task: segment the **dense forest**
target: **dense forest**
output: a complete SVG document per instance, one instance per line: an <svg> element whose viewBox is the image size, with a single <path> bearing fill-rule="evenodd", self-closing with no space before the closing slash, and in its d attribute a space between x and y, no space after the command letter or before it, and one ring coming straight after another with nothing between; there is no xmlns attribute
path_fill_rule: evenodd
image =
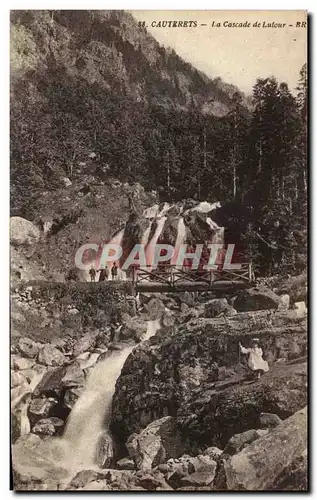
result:
<svg viewBox="0 0 317 500"><path fill-rule="evenodd" d="M26 194L29 201L41 195L42 191L62 188L65 176L75 183L85 170L89 153L94 159L90 172L98 181L110 176L129 183L140 182L146 189L158 191L161 201L173 201L185 198L234 201L240 202L252 210L253 220L245 237L250 241L251 258L262 268L269 262L271 271L282 265L290 272L303 269L306 261L307 165L307 65L301 69L296 96L292 94L285 82L277 82L275 78L258 79L254 84L251 107L243 94L231 86L226 87L220 79L210 80L183 61L175 54L159 47L147 33L143 33L143 42L128 41L128 22L140 30L131 16L98 19L100 26L96 29L96 18L91 15L87 30L75 31L72 16L57 11L48 19L34 19L20 13L12 16L11 48L14 58L14 69L11 73L11 207L14 214L25 216ZM87 58L92 60L91 72L97 69L104 79L90 80L87 76ZM72 43L71 55L57 57L60 46ZM150 42L154 45L150 56L145 54ZM123 67L114 71L120 59ZM166 70L169 76L162 80L162 73Z"/></svg>

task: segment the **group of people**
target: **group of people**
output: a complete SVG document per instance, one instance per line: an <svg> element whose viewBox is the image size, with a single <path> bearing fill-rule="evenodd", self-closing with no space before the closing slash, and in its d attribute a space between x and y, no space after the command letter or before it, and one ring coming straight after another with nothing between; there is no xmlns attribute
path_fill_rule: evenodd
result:
<svg viewBox="0 0 317 500"><path fill-rule="evenodd" d="M102 281L108 280L109 275L109 271L108 267L105 267L101 269L97 270L92 266L89 272L91 282L95 282L96 280L96 275L98 271L100 273L98 282L104 282ZM116 263L114 261L113 267L112 265L111 272L112 280L117 280L119 275L118 274L118 267Z"/></svg>

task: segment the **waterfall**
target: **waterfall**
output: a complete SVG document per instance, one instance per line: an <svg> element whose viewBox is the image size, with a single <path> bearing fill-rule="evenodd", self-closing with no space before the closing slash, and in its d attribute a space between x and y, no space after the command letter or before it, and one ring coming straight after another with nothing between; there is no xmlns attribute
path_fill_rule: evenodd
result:
<svg viewBox="0 0 317 500"><path fill-rule="evenodd" d="M115 235L108 243L109 244L114 244L121 245L124 234L125 227L120 232ZM113 266L113 262L109 262L107 265L109 273L108 276L108 280L112 280L111 270ZM118 272L120 279L124 279L124 278L118 270Z"/></svg>
<svg viewBox="0 0 317 500"><path fill-rule="evenodd" d="M158 214L157 217L160 218L164 216L174 205L170 205L169 203L165 202L162 209Z"/></svg>
<svg viewBox="0 0 317 500"><path fill-rule="evenodd" d="M120 374L123 366L127 358L136 346L127 346L121 351L113 351L111 355L105 359L97 363L89 375L84 390L77 401L69 417L61 444L66 454L65 459L67 466L73 469L81 470L86 467L93 467L95 463L95 454L98 442L101 436L105 431L109 431L112 398L114 393L116 381ZM147 322L147 331L144 336L143 341L147 340L154 335L160 327L160 321L156 320Z"/></svg>
<svg viewBox="0 0 317 500"><path fill-rule="evenodd" d="M181 216L178 222L177 235L177 236L175 244L173 256L171 260L171 264L175 265L177 261L179 250L180 245L184 243L186 238L186 229L183 216L182 218Z"/></svg>
<svg viewBox="0 0 317 500"><path fill-rule="evenodd" d="M166 216L165 216L160 219L158 219L157 226L157 227L153 236L147 247L145 252L147 265L151 266L152 264L153 258L154 256L155 246L163 230L165 222L167 218Z"/></svg>
<svg viewBox="0 0 317 500"><path fill-rule="evenodd" d="M149 225L142 235L141 242L140 242L144 249L147 246L151 230L152 224L152 220Z"/></svg>
<svg viewBox="0 0 317 500"><path fill-rule="evenodd" d="M30 423L28 417L28 412L29 400L26 400L21 406L21 411L20 418L21 418L20 425L20 436L30 433L31 431Z"/></svg>

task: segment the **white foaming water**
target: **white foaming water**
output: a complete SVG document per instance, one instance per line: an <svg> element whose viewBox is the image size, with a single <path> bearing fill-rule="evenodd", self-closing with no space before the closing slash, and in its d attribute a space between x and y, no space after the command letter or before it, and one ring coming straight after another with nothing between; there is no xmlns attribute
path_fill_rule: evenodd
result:
<svg viewBox="0 0 317 500"><path fill-rule="evenodd" d="M124 234L124 230L123 228L120 232L115 235L114 236L109 242L108 244L114 244L121 245ZM109 273L108 274L108 280L112 280L111 270L113 266L113 262L109 262L107 265ZM120 270L118 270L118 274L120 279L125 279L125 276L123 276L122 273L125 275L124 271Z"/></svg>
<svg viewBox="0 0 317 500"><path fill-rule="evenodd" d="M141 242L140 242L144 249L147 246L149 238L152 225L152 220L149 224L149 225L142 235Z"/></svg>
<svg viewBox="0 0 317 500"><path fill-rule="evenodd" d="M202 201L204 202L200 202L197 206L192 208L191 211L197 211L203 213L208 213L216 209L217 208L221 207L221 203L220 202L210 203L206 201Z"/></svg>
<svg viewBox="0 0 317 500"><path fill-rule="evenodd" d="M142 215L146 218L150 218L152 219L156 217L158 213L159 209L159 205L157 204L154 205L144 210Z"/></svg>
<svg viewBox="0 0 317 500"><path fill-rule="evenodd" d="M97 445L101 435L105 432L109 431L112 398L114 393L116 381L120 374L125 361L135 346L128 346L121 351L114 351L111 356L97 363L89 375L84 390L80 396L68 418L67 426L63 437L60 441L61 446L65 454L64 460L65 464L61 463L69 469L76 470L81 470L85 467L95 467L95 456ZM147 340L154 335L160 327L160 320L148 321L146 334L144 336L143 341Z"/></svg>
<svg viewBox="0 0 317 500"><path fill-rule="evenodd" d="M186 228L183 217L180 217L179 221L178 222L178 228L177 235L173 256L171 260L171 265L175 265L177 261L179 250L180 245L184 243L186 238Z"/></svg>
<svg viewBox="0 0 317 500"><path fill-rule="evenodd" d="M224 244L224 234L225 228L223 227L219 227L216 231L212 238L212 243L215 244Z"/></svg>
<svg viewBox="0 0 317 500"><path fill-rule="evenodd" d="M152 264L153 258L154 256L155 246L159 238L159 237L163 230L165 222L167 218L166 216L165 216L158 220L157 227L153 236L146 249L145 253L147 265L151 266Z"/></svg>
<svg viewBox="0 0 317 500"><path fill-rule="evenodd" d="M170 205L169 203L165 202L162 209L158 214L157 217L159 218L165 215L174 205Z"/></svg>

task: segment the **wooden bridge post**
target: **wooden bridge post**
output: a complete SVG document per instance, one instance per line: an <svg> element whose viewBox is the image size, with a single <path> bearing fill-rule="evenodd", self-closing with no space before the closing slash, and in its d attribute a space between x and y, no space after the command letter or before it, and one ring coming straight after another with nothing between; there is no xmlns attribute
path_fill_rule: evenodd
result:
<svg viewBox="0 0 317 500"><path fill-rule="evenodd" d="M136 269L134 265L132 268L132 278L133 284L136 284Z"/></svg>
<svg viewBox="0 0 317 500"><path fill-rule="evenodd" d="M213 271L214 270L210 269L210 287L212 285L213 279Z"/></svg>

